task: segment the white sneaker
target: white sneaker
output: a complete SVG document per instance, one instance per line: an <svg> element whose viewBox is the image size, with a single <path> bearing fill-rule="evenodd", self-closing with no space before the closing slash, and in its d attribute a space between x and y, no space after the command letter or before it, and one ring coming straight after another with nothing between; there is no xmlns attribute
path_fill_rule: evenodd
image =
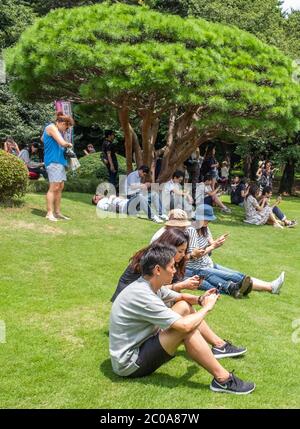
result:
<svg viewBox="0 0 300 429"><path fill-rule="evenodd" d="M280 290L284 282L285 278L285 272L282 272L280 276L275 280L271 283L272 291L273 294L279 294L280 292Z"/></svg>
<svg viewBox="0 0 300 429"><path fill-rule="evenodd" d="M231 214L231 209L227 207L223 208L222 207L221 212L228 214Z"/></svg>
<svg viewBox="0 0 300 429"><path fill-rule="evenodd" d="M50 221L54 222L58 222L58 220L53 214L49 214L49 216L47 213L46 218L47 219Z"/></svg>
<svg viewBox="0 0 300 429"><path fill-rule="evenodd" d="M277 228L284 229L284 228L280 223L276 222L273 224L273 227Z"/></svg>
<svg viewBox="0 0 300 429"><path fill-rule="evenodd" d="M163 214L158 216L160 217L159 218L163 220L164 221L168 221L169 219L167 215Z"/></svg>
<svg viewBox="0 0 300 429"><path fill-rule="evenodd" d="M163 221L156 215L154 215L153 218L151 218L152 221L159 224L163 223Z"/></svg>

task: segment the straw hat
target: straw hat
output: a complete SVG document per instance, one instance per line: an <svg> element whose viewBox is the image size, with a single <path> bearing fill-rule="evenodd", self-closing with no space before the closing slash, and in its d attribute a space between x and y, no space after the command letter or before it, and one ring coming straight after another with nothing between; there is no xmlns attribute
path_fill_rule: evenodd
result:
<svg viewBox="0 0 300 429"><path fill-rule="evenodd" d="M169 219L165 224L165 226L176 227L187 227L191 225L191 223L188 219L187 213L183 210L179 209L174 209L169 212Z"/></svg>

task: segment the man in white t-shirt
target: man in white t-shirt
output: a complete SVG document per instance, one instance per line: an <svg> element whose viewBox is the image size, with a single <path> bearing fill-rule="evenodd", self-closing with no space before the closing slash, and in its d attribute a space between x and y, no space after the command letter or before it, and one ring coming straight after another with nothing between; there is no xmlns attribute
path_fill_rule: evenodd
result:
<svg viewBox="0 0 300 429"><path fill-rule="evenodd" d="M147 216L152 219L157 215L153 213L152 207L154 207L156 211L159 218L163 220L167 220L168 219L165 213L165 211L161 203L159 196L156 192L150 192L151 182L146 182L145 180L150 171L149 167L142 165L135 171L129 174L126 179L125 184L125 193L130 200L130 204L136 204L136 200L143 198L148 201L150 210ZM132 200L135 199L135 201Z"/></svg>
<svg viewBox="0 0 300 429"><path fill-rule="evenodd" d="M193 208L192 203L193 205L193 199L189 192L182 190L182 183L184 182L185 172L178 170L173 173L172 179L165 183L163 187L163 200L162 202L166 210L174 208L175 209L179 208L185 210L189 216L192 216Z"/></svg>

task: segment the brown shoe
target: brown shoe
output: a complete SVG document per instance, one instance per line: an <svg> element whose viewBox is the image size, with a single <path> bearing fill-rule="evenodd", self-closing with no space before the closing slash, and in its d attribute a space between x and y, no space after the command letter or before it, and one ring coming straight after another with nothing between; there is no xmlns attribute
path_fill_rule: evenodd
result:
<svg viewBox="0 0 300 429"><path fill-rule="evenodd" d="M241 284L241 286L239 292L244 296L248 295L252 290L253 284L253 282L250 276L245 276Z"/></svg>

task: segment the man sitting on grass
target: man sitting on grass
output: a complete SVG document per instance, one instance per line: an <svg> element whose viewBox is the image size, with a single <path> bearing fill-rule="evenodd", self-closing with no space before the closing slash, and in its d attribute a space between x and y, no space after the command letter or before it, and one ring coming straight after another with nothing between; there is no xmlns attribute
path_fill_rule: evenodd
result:
<svg viewBox="0 0 300 429"><path fill-rule="evenodd" d="M224 357L237 357L247 352L246 348L238 348L229 343L224 341L212 331L204 320L205 316L212 310L219 297L214 288L200 297L189 294L182 294L173 291L162 285L171 284L173 276L176 270L174 266L174 257L177 251L175 247L161 244L153 244L143 256L140 262L142 276L122 291L115 300L111 310L110 323L110 353L113 371L121 376L133 378L147 376L174 357L178 347L183 343L189 356L197 363L209 372L214 377L209 388L214 391L237 394L249 394L255 389L254 383L241 381L238 377L224 369L217 360ZM193 306L198 304L202 306L200 311L194 310ZM171 309L165 304L173 304ZM208 344L213 345L211 349Z"/></svg>

